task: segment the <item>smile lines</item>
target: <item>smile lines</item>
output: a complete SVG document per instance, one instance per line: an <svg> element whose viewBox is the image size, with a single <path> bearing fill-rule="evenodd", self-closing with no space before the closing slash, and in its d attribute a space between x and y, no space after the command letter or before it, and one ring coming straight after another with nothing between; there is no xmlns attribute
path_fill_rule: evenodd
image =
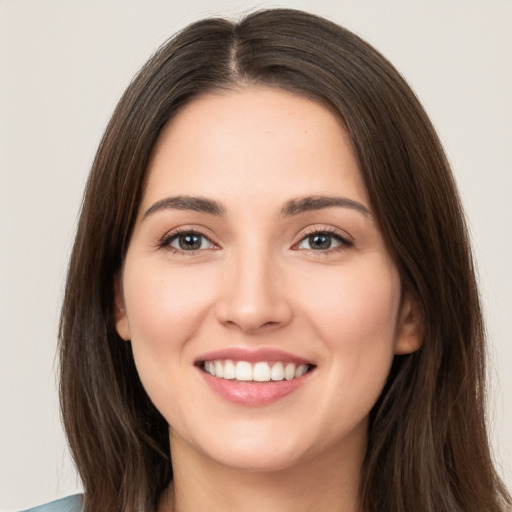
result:
<svg viewBox="0 0 512 512"><path fill-rule="evenodd" d="M292 380L300 377L307 373L313 366L306 364L297 365L290 362L286 363L278 362L271 363L267 362L259 362L252 364L246 361L233 361L229 360L216 360L203 362L200 366L205 372L215 377L230 380L261 382Z"/></svg>

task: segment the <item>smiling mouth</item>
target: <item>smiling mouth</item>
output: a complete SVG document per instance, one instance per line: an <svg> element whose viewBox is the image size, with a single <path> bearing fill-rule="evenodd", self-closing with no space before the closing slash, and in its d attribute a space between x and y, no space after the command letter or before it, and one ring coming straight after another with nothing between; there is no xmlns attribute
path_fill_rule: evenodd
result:
<svg viewBox="0 0 512 512"><path fill-rule="evenodd" d="M218 359L214 360L202 361L198 363L198 367L208 374L219 379L231 380L243 382L269 382L290 381L301 377L312 370L316 366L309 364L296 364L292 362L287 362L275 361L271 362L263 361L253 363L246 361L235 361L228 359Z"/></svg>

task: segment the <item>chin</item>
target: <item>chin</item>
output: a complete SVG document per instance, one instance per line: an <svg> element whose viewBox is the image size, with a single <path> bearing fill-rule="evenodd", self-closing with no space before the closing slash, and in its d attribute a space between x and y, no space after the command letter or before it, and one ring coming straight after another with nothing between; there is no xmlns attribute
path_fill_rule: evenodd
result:
<svg viewBox="0 0 512 512"><path fill-rule="evenodd" d="M283 434L282 429L272 428L271 426L255 428L246 424L234 428L227 428L222 436L214 435L219 429L212 429L207 432L188 431L186 436L180 436L177 432L171 433L171 453L176 454L186 451L195 453L194 457L199 462L212 462L226 468L249 472L271 472L287 469L299 463L303 459L307 458L308 447L312 443L305 442L303 436L296 430L293 436Z"/></svg>
<svg viewBox="0 0 512 512"><path fill-rule="evenodd" d="M237 450L236 447L230 447L226 450L225 448L221 453L213 453L209 454L210 458L222 466L244 472L254 472L258 473L273 472L285 470L300 464L302 457L295 449L293 452L275 449L275 447L268 447L264 449L257 447L254 448L246 447Z"/></svg>

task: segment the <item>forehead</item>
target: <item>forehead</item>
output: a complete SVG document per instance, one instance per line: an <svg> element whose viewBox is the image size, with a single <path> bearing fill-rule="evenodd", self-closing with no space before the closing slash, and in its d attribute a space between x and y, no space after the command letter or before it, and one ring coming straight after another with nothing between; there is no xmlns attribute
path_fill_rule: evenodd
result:
<svg viewBox="0 0 512 512"><path fill-rule="evenodd" d="M153 152L149 167L144 202L160 199L164 196L177 193L209 196L213 194L229 197L229 193L238 195L245 191L248 196L260 197L265 194L269 197L285 192L289 195L323 195L335 192L355 195L358 200L367 198L361 178L352 142L341 121L326 108L315 101L299 95L267 87L252 87L244 89L207 94L199 97L184 107L167 125L161 134Z"/></svg>

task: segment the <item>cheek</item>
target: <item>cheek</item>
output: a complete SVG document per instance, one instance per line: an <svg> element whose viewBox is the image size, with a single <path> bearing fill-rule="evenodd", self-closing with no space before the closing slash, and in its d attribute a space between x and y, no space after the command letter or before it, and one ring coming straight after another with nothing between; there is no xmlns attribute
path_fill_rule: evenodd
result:
<svg viewBox="0 0 512 512"><path fill-rule="evenodd" d="M142 266L131 265L128 259L125 268L124 295L129 324L134 357L140 376L151 397L153 393L152 388L158 386L157 375L171 375L170 370L179 365L189 363L190 353L189 340L193 339L203 323L214 287L211 283L206 282L200 272L193 272L188 269L180 272L172 272L158 262L153 265L146 263Z"/></svg>
<svg viewBox="0 0 512 512"><path fill-rule="evenodd" d="M133 264L127 259L125 267L125 279L123 284L125 304L130 326L131 342L135 364L143 386L154 405L164 416L171 425L182 417L180 411L187 405L195 403L197 397L183 379L183 368L189 368L193 361L193 348L197 333L203 323L211 299L210 295L215 286L205 280L204 272L192 272L188 269L170 270L168 266L159 262L144 262L144 265Z"/></svg>
<svg viewBox="0 0 512 512"><path fill-rule="evenodd" d="M365 379L385 381L393 356L396 333L396 325L400 302L400 282L395 268L390 264L367 264L358 269L342 269L323 283L320 279L316 281L315 300L308 303L308 318L316 330L316 335L328 348L331 357L328 363L336 367L332 375L343 376L346 382L355 384Z"/></svg>
<svg viewBox="0 0 512 512"><path fill-rule="evenodd" d="M376 261L371 260L354 268L349 266L327 276L324 283L317 278L318 288L315 294L315 300L310 303L315 313L315 317L324 319L321 323L332 337L337 338L346 336L351 339L368 339L368 335L373 331L381 332L385 336L394 333L400 300L400 283L397 272L393 266L376 255Z"/></svg>
<svg viewBox="0 0 512 512"><path fill-rule="evenodd" d="M396 322L400 301L400 284L398 276L393 267L379 265L363 268L361 272L340 272L337 278L332 278L326 290L317 293L318 300L312 301L308 309L309 324L315 327L315 338L322 341L325 356L321 362L323 369L322 374L326 376L323 382L324 393L317 397L317 406L330 419L327 438L335 439L361 422L365 420L378 399L386 382L394 355L394 345L396 334Z"/></svg>

